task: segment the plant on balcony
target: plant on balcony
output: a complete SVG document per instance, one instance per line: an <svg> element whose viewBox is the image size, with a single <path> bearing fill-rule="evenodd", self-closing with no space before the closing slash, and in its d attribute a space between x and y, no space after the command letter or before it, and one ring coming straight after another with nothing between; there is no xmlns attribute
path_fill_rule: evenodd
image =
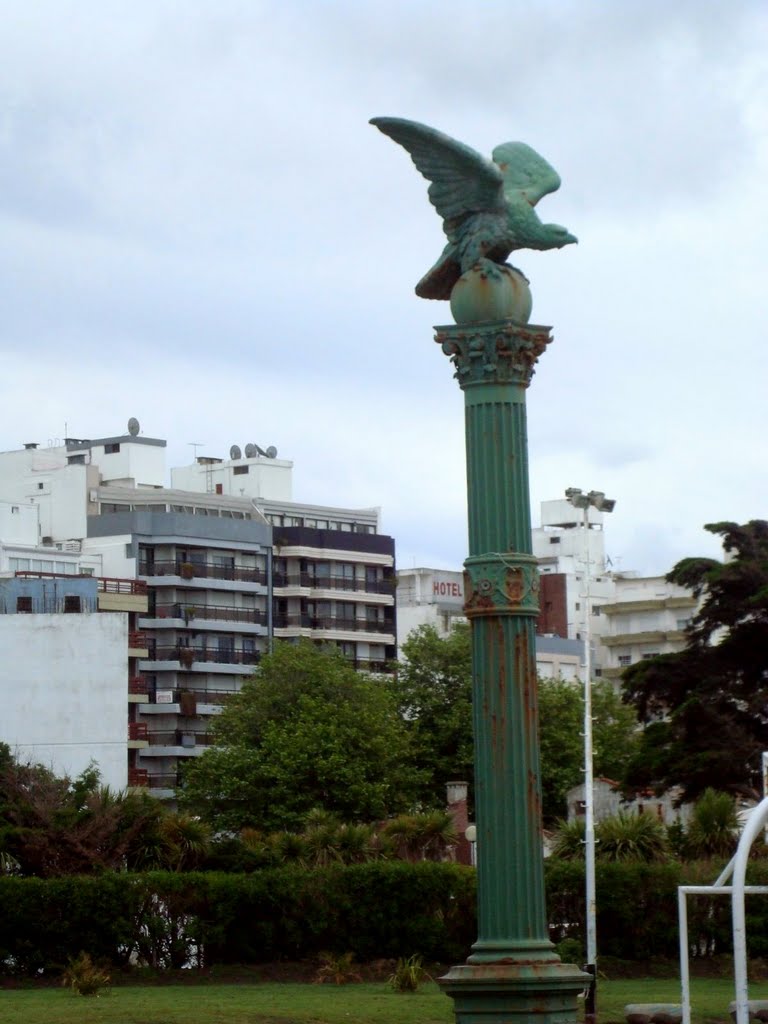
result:
<svg viewBox="0 0 768 1024"><path fill-rule="evenodd" d="M179 662L183 667L188 669L192 666L194 659L194 651L190 648L181 648L179 651Z"/></svg>
<svg viewBox="0 0 768 1024"><path fill-rule="evenodd" d="M189 562L182 562L179 569L179 574L183 579L190 580L194 578L195 574L195 569L193 564Z"/></svg>

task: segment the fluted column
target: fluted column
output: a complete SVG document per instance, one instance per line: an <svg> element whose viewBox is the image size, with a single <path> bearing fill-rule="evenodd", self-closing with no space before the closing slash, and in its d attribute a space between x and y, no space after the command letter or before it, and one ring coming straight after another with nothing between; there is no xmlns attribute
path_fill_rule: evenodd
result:
<svg viewBox="0 0 768 1024"><path fill-rule="evenodd" d="M478 938L466 965L456 967L440 982L454 999L459 1024L530 1018L543 1023L576 1020L576 997L585 977L573 966L561 964L549 940L544 892L535 642L535 621L538 614L538 572L531 548L531 534L525 396L537 360L551 339L548 328L502 320L437 328L436 339L453 363L465 398L469 528L469 556L465 563L465 610L472 629L478 889Z"/></svg>

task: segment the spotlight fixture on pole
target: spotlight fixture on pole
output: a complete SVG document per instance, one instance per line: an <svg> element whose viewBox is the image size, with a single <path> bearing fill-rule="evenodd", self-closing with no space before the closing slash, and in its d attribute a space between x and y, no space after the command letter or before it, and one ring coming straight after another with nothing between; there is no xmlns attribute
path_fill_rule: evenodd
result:
<svg viewBox="0 0 768 1024"><path fill-rule="evenodd" d="M584 968L591 978L585 1001L585 1024L594 1024L596 1017L596 961L597 957L596 920L595 856L592 699L591 574L589 542L589 510L591 506L601 512L612 512L615 506L615 500L607 498L602 491L591 491L585 494L581 489L570 487L565 490L566 499L576 508L582 510L584 535L584 588L585 618L584 642L585 646L584 699L584 764L585 786L585 859L586 895L587 962Z"/></svg>

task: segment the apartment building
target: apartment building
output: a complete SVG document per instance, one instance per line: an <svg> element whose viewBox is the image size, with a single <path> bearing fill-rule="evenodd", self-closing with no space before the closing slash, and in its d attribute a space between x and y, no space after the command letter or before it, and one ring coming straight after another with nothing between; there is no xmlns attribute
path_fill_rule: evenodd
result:
<svg viewBox="0 0 768 1024"><path fill-rule="evenodd" d="M606 628L601 640L604 651L603 675L607 678L618 679L625 668L638 661L681 650L686 642L685 630L698 610L699 603L690 590L669 582L663 577L640 577L634 574L617 573L613 575L614 599L602 607Z"/></svg>
<svg viewBox="0 0 768 1024"><path fill-rule="evenodd" d="M357 667L374 672L390 671L395 659L394 540L380 534L378 509L343 509L292 502L292 463L257 445L232 446L229 459L198 457L192 465L171 470L171 487L165 486L165 440L140 436L137 421L130 421L128 433L95 439L69 439L45 449L30 443L19 451L0 453L0 499L17 502L42 541L107 579L140 588L145 605L130 627L140 645L130 685L138 702L129 724L132 745L139 747L129 763L131 783L148 786L156 795L172 797L188 758L201 755L210 740L209 723L250 674L274 638L306 638L338 647ZM22 556L7 567L12 572L42 570Z"/></svg>

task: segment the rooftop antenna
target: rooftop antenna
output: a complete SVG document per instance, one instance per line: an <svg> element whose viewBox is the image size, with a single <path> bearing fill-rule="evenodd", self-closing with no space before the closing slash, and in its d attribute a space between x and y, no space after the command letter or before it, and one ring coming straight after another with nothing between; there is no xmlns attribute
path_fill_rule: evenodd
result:
<svg viewBox="0 0 768 1024"><path fill-rule="evenodd" d="M193 448L193 457L194 461L197 461L197 449L201 447L205 446L205 442L190 442L187 444Z"/></svg>

